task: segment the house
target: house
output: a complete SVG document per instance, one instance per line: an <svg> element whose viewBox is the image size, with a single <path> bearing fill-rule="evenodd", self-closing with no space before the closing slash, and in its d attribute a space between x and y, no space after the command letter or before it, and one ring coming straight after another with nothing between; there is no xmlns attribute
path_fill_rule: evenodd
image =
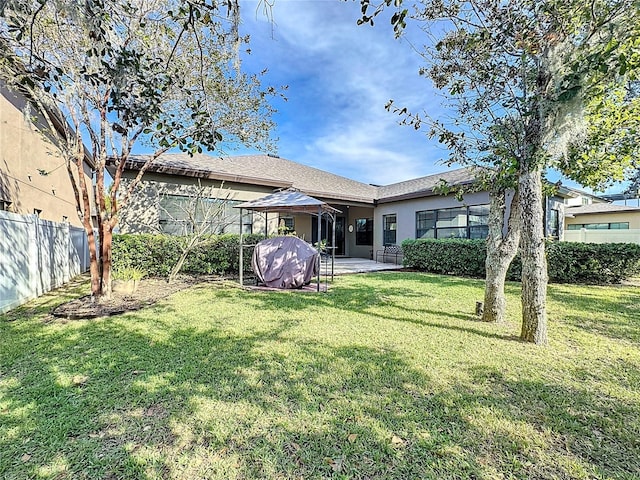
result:
<svg viewBox="0 0 640 480"><path fill-rule="evenodd" d="M606 203L593 203L565 208L565 221L566 227L564 240L569 241L596 243L640 243L640 208L636 207Z"/></svg>
<svg viewBox="0 0 640 480"><path fill-rule="evenodd" d="M336 219L336 255L369 258L385 244L398 244L408 238L483 238L487 234L488 194L484 192L468 194L462 203L452 195L442 196L434 189L443 179L453 186L473 182L474 178L469 169L460 169L382 187L366 184L285 159L268 155L249 155L233 157L214 157L205 155L165 154L154 161L138 187L140 191L121 212L119 226L122 233L174 231L176 207L193 191L197 183L217 189L219 198L229 197L228 206L262 197L277 189L294 188L326 202L340 211ZM317 224L310 216L282 214L266 219L250 213L242 221L244 232L274 232L284 228L309 241L317 238ZM147 160L148 156L132 156L126 166L123 182L129 181ZM222 228L222 232L239 232L239 218ZM323 238L330 227L322 223L321 227Z"/></svg>
<svg viewBox="0 0 640 480"><path fill-rule="evenodd" d="M165 154L154 161L138 186L139 191L120 212L119 228L121 233L178 233L181 220L180 209L198 185L211 188L209 195L220 201L225 198L226 219L214 231L239 233L241 222L244 233L275 233L279 230L295 233L309 242L317 238L317 224L310 216L282 213L265 218L256 213L246 213L240 223L238 210L233 208L237 204L262 197L280 189L294 188L325 202L340 211L336 218L336 255L371 258L374 252L389 244L400 244L404 239L423 238L485 238L488 232L489 195L486 191L466 194L461 202L452 194L443 196L437 187L443 181L450 185L462 186L473 183L475 179L472 169L462 168L383 186L369 185L272 155L249 155L230 157L215 157L207 155ZM583 203L576 190L560 187L555 195L545 199L545 236L562 240L566 230L565 215L575 202ZM129 159L123 175L123 184L129 183L149 157L137 154ZM597 197L585 193L585 203L609 205ZM322 223L322 238L326 238L331 226Z"/></svg>
<svg viewBox="0 0 640 480"><path fill-rule="evenodd" d="M46 137L43 119L38 117L32 112L27 98L19 93L7 88L6 84L0 82L0 210L21 214L34 214L42 219L58 222L67 222L72 225L83 226L78 216L76 203L65 161L53 140ZM84 170L85 182L92 185L92 159L86 156Z"/></svg>

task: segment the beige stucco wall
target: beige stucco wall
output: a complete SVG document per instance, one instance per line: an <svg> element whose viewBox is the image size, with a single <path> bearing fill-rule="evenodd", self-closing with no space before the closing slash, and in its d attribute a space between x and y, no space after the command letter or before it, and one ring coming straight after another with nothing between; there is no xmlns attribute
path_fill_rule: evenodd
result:
<svg viewBox="0 0 640 480"><path fill-rule="evenodd" d="M373 219L374 211L373 207L364 207L360 205L353 204L349 205L334 203L329 204L340 211L336 214L337 218L344 217L344 256L363 258L370 258L372 246L356 245L356 240L355 223L358 218L368 218ZM297 236L310 243L314 243L318 240L312 236L313 226L317 221L317 216L308 214L297 214L293 216L295 220L295 231ZM353 226L354 232L349 232L349 225ZM333 235L330 228L329 235ZM283 216L288 216L284 213Z"/></svg>
<svg viewBox="0 0 640 480"><path fill-rule="evenodd" d="M565 225L576 224L599 223L629 222L629 229L640 229L640 211L635 212L631 211L624 212L614 212L603 214L589 214L577 215L573 218L569 217L565 217Z"/></svg>
<svg viewBox="0 0 640 480"><path fill-rule="evenodd" d="M63 158L54 144L44 139L40 130L33 124L28 115L24 98L16 95L0 83L0 199L11 202L11 212L21 214L33 214L35 209L41 210L41 219L61 222L66 217L70 224L81 226L71 184ZM86 165L85 177L91 186L91 173ZM40 175L39 170L50 173L46 175Z"/></svg>
<svg viewBox="0 0 640 480"><path fill-rule="evenodd" d="M370 258L373 249L373 245L356 245L356 223L357 219L374 219L374 211L373 207L357 207L351 206L347 209L347 213L345 229L347 254L352 257L365 258ZM353 227L353 232L349 232L349 226ZM375 219L374 221L374 237L375 235Z"/></svg>
<svg viewBox="0 0 640 480"><path fill-rule="evenodd" d="M140 184L136 188L135 192L128 203L122 207L119 214L118 229L119 233L158 233L158 229L160 217L160 198L162 194L187 196L196 194L198 188L197 179L177 176L152 173L147 173ZM200 185L206 188L208 193L218 198L225 198L236 201L247 201L256 199L274 192L272 187L236 183L202 179ZM253 233L264 233L265 229L264 217L256 212L253 217ZM270 213L267 218L269 223L268 232L272 233L276 232L278 216L276 213ZM125 173L120 190L121 194L126 190L132 174Z"/></svg>

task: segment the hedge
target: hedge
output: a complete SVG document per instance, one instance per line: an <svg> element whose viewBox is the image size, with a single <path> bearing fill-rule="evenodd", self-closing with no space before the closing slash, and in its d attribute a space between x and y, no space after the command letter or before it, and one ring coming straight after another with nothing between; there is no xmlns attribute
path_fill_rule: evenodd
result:
<svg viewBox="0 0 640 480"><path fill-rule="evenodd" d="M569 242L547 242L546 247L549 281L556 283L599 284L617 283L621 281L640 274L640 244L614 243L600 244ZM484 240L473 240L451 239L443 240L427 239L407 240L402 243L405 266L433 273L481 278L485 277L486 244ZM507 276L508 280L521 280L521 261L518 254L511 265Z"/></svg>
<svg viewBox="0 0 640 480"><path fill-rule="evenodd" d="M139 234L113 235L113 268L135 267L141 269L149 276L168 276L173 266L180 256L181 246L185 241L184 237L165 235ZM211 236L205 243L196 248L189 254L181 271L185 273L198 274L220 274L237 273L239 269L239 234L224 234ZM244 248L244 271L250 271L253 248ZM263 239L263 235L252 234L243 236L245 245L252 245Z"/></svg>

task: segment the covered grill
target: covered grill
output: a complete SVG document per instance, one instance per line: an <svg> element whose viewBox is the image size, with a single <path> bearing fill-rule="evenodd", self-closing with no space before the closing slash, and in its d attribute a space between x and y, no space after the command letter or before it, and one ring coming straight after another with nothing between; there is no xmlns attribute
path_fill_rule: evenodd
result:
<svg viewBox="0 0 640 480"><path fill-rule="evenodd" d="M260 282L269 287L290 289L299 288L310 283L313 277L317 273L318 251L299 238L292 236L280 236L261 241L255 247L252 258L252 267Z"/></svg>

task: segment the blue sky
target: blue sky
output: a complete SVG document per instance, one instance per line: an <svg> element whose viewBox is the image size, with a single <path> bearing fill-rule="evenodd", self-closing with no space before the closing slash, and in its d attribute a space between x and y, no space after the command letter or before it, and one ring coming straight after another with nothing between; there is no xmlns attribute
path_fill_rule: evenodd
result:
<svg viewBox="0 0 640 480"><path fill-rule="evenodd" d="M419 49L424 35L415 23L408 22L405 39L396 40L388 20L390 13L377 21L375 27L356 25L361 12L359 0L240 0L242 22L241 33L251 35L251 54L243 57L244 70L255 73L268 69L263 83L275 86L288 84L287 101L277 100L272 103L278 111L274 118L277 125L274 136L278 138L278 154L282 157L363 182L383 185L444 171L450 168L443 163L448 158L448 152L423 132L398 124L398 117L383 108L391 98L397 105L419 113L426 112L431 118L446 120L439 95L431 86L430 80L419 76L418 71L424 63L407 38ZM550 171L547 178L554 182L561 178L558 172ZM265 15L263 8L268 3L273 5L270 16ZM576 182L562 179L564 185L581 188ZM623 191L623 187L617 184L608 191ZM255 153L240 149L229 154Z"/></svg>
<svg viewBox="0 0 640 480"><path fill-rule="evenodd" d="M383 108L390 99L414 111L426 111L436 117L440 109L439 102L426 79L419 77L420 57L406 40L396 40L387 19L378 21L374 27L357 25L359 2L334 0L275 0L271 20L261 11L264 4L254 0L241 0L242 33L251 35L251 55L244 58L244 68L255 73L268 68L265 83L273 85L288 85L287 101L275 101L278 144L278 154L282 157L367 183L386 184L443 171L447 168L441 161L447 157L447 152L423 133L397 123L398 117Z"/></svg>

